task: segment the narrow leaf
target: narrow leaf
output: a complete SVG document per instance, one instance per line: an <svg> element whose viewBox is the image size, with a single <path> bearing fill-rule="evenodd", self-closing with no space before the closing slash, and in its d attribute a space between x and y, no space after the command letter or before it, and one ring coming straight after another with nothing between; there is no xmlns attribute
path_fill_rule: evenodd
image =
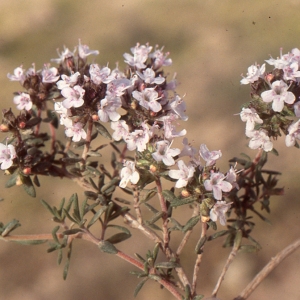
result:
<svg viewBox="0 0 300 300"><path fill-rule="evenodd" d="M37 245L42 244L48 241L49 240L20 240L16 241L13 241L19 244L26 245Z"/></svg>
<svg viewBox="0 0 300 300"><path fill-rule="evenodd" d="M98 246L101 252L102 252L110 254L117 254L118 252L117 248L114 245L107 241L100 241L98 244Z"/></svg>
<svg viewBox="0 0 300 300"><path fill-rule="evenodd" d="M96 128L96 129L100 134L106 138L110 139L111 141L112 139L112 138L110 134L106 128L107 127L105 127L101 124L97 122L94 122L94 124Z"/></svg>
<svg viewBox="0 0 300 300"><path fill-rule="evenodd" d="M171 269L179 267L179 264L174 262L162 262L155 264L155 268L160 268Z"/></svg>
<svg viewBox="0 0 300 300"><path fill-rule="evenodd" d="M134 297L135 297L137 296L139 292L142 288L148 279L149 278L144 278L143 280L139 282L135 289L134 293Z"/></svg>
<svg viewBox="0 0 300 300"><path fill-rule="evenodd" d="M195 216L188 220L188 222L186 224L185 226L184 224L183 231L185 233L190 230L199 222L200 218L200 216Z"/></svg>
<svg viewBox="0 0 300 300"><path fill-rule="evenodd" d="M120 242L124 241L132 236L130 235L132 234L128 234L124 232L120 232L122 233L118 233L112 236L105 241L108 242L112 244L120 243Z"/></svg>

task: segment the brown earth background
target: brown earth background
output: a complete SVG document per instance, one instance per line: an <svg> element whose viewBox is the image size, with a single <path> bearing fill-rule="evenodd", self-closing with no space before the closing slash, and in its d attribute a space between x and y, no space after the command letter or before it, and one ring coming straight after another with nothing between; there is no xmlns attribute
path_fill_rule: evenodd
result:
<svg viewBox="0 0 300 300"><path fill-rule="evenodd" d="M241 73L246 73L248 66L256 62L262 64L266 58L279 56L279 48L283 46L283 54L300 45L300 0L277 1L199 0L146 0L142 1L126 0L103 1L89 0L82 1L58 0L0 0L0 88L1 109L11 107L16 111L12 102L13 92L21 89L17 82L9 82L6 75L22 64L27 70L34 61L38 69L52 58L57 58L56 48L62 49L64 44L72 50L79 38L92 49L98 49L101 54L94 59L98 64L114 66L117 60L123 68L123 54L137 43L165 46L174 64L165 70L170 73L169 80L176 71L180 85L176 91L181 95L185 95L189 120L183 124L195 146L205 143L209 149L222 149L223 155L219 165L224 172L228 169L227 160L244 152L253 157L256 152L247 148L247 141L244 134L244 125L235 114L240 112L241 105L249 99L249 86L240 86ZM68 280L62 281L62 266L56 265L57 253L46 254L47 245L25 246L0 242L0 299L20 300L83 299L134 299L133 292L139 280L128 273L133 268L116 257L101 253L95 246L83 241L75 241ZM264 248L256 254L239 254L229 270L219 294L221 299L233 299L269 259L299 236L300 212L299 158L300 150L286 148L282 137L274 144L281 156L270 155L268 168L282 171L280 186L285 186L285 196L272 198L271 226L259 220L253 235ZM41 177L42 188L37 189L37 198L29 198L20 186L5 190L4 185L8 178L1 175L1 197L5 199L0 204L0 220L4 223L14 218L19 219L22 225L15 233L49 233L54 226L48 213L38 200L43 199L56 206L63 196L68 197L76 191L83 198L82 192L73 182ZM280 265L256 290L248 299L300 299L300 254L298 250ZM219 239L210 243L206 246L198 283L199 291L207 296L211 293L230 250L221 247L223 240ZM172 299L168 292L160 289L156 283L149 281L138 295L137 300ZM121 248L130 253L137 252L142 255L154 246L141 235L124 242ZM190 277L195 258L194 248L199 233L194 233L183 256L182 261ZM188 209L182 213L189 215ZM177 235L174 243L180 239Z"/></svg>

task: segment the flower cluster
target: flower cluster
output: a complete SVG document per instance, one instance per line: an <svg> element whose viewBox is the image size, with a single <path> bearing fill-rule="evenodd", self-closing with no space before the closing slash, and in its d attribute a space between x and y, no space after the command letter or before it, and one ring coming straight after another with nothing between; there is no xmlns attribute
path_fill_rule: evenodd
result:
<svg viewBox="0 0 300 300"><path fill-rule="evenodd" d="M242 108L242 112L240 114L242 121L246 122L246 136L250 138L249 147L252 149L263 148L265 152L273 150L273 143L270 138L276 139L283 132L286 136L286 146L298 146L297 141L299 135L298 120L294 122L287 117L295 117L300 118L300 104L299 95L300 89L299 85L300 79L300 51L297 47L286 54L282 54L281 48L280 55L277 59L271 58L265 62L274 67L273 71L266 72L266 63L261 66L257 64L252 65L248 69L247 75L241 80L241 84L251 84L251 95L253 100Z"/></svg>
<svg viewBox="0 0 300 300"><path fill-rule="evenodd" d="M175 77L169 83L161 67L172 65L172 61L168 53L164 53L162 48L138 44L131 48L131 53L124 53L124 60L128 67L122 72L117 65L112 71L107 65L101 66L96 63L88 64L87 56L100 54L95 50L91 50L79 40L78 46L72 51L65 47L63 51L58 53L59 57L51 60L59 66L51 68L50 64L45 64L42 70L36 71L34 65L26 72L22 66L15 69L13 74L7 75L10 80L19 82L27 90L14 96L14 102L23 115L29 116L24 125L30 128L30 134L37 139L39 135L39 123L45 121L54 124L54 120L48 107L49 102L54 103L54 111L59 117L59 124L63 126L67 137L73 142L86 144L91 151L92 129L105 128L105 124L109 123L112 130L112 140L125 143L127 151L135 151L135 160L124 160L123 167L119 173L120 178L119 186L124 189L129 183L143 187L153 181L162 173L167 174L166 179L176 181L175 188L182 189L182 194L194 195L200 202L204 199L211 199L209 210L205 210L206 216L214 206L216 211L218 202L223 200L223 193L229 193L236 183L228 178L230 172L224 174L218 171L215 166L217 160L222 156L221 151L211 151L203 144L198 151L187 142L185 129L177 130L178 121L187 121L185 100L176 93L177 83ZM13 145L6 146L3 152L2 169L9 169L13 164L36 174L41 168L39 163L44 162L46 154L39 151L35 152L40 156L38 162L33 162L23 158L21 154L31 148L21 141L24 132L19 130L19 117L13 116L14 122L6 118L5 123L20 142L15 143L17 149L15 154ZM51 166L55 163L62 164L69 158L56 159L54 154L67 153L66 149L59 149L53 137L52 147ZM174 139L183 139L183 149L172 148ZM42 120L41 116L44 110L48 110L48 118ZM248 126L252 127L257 118L253 117ZM169 169L177 163L178 169ZM224 213L222 213L221 220L225 219ZM215 220L216 212L211 219ZM31 120L37 118L36 123ZM77 175L82 171L78 170Z"/></svg>

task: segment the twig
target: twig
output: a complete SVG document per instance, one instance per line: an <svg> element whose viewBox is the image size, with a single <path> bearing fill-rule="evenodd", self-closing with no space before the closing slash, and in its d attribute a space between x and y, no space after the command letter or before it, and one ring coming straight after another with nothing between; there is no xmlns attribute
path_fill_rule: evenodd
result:
<svg viewBox="0 0 300 300"><path fill-rule="evenodd" d="M198 274L199 272L200 266L202 259L203 254L202 251L199 255L198 253L196 260L194 268L193 277L191 292L191 294L195 296L197 283ZM207 224L206 222L202 222L202 229L200 239L205 237L207 230ZM203 248L202 246L202 248L201 251Z"/></svg>
<svg viewBox="0 0 300 300"><path fill-rule="evenodd" d="M234 300L244 300L248 298L248 297L264 279L270 272L274 269L287 257L298 248L300 247L300 239L298 239L278 253L275 257L271 258L270 262L262 269L246 287Z"/></svg>
<svg viewBox="0 0 300 300"><path fill-rule="evenodd" d="M241 243L242 235L241 231L239 230L237 233L235 240L234 245L231 252L230 253L226 262L221 273L216 285L212 293L212 297L216 297L218 291L224 278L227 271L230 265L233 261L237 253Z"/></svg>

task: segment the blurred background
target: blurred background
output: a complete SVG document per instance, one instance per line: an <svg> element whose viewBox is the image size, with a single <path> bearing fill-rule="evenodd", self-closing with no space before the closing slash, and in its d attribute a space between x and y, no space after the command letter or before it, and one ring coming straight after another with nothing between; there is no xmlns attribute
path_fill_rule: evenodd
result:
<svg viewBox="0 0 300 300"><path fill-rule="evenodd" d="M243 152L253 157L256 153L246 147L248 143L244 134L245 125L236 114L240 112L241 105L249 100L249 86L240 86L241 73L246 74L248 66L256 62L261 64L271 55L276 59L282 46L284 54L296 47L300 48L300 25L299 18L300 0L276 1L253 1L147 0L142 1L126 0L103 1L91 0L80 1L62 0L18 0L10 1L0 0L0 86L1 108L15 108L12 102L14 92L22 89L17 82L9 82L6 75L22 64L26 70L35 62L38 70L52 58L57 58L56 49L65 46L72 50L79 38L92 49L100 50L100 55L92 59L102 66L110 62L110 68L118 61L123 69L123 53L128 52L136 43L165 46L165 51L169 51L174 64L165 70L169 75L169 81L175 72L180 83L177 92L185 97L189 119L183 126L187 129L189 141L193 140L196 147L205 142L210 150L222 149L223 157L218 165L224 173L228 168L228 160ZM135 269L118 258L101 253L95 246L83 241L75 241L69 274L65 282L62 278L63 266L56 266L57 253L46 254L47 245L25 246L0 242L0 299L28 299L33 300L70 299L133 299L133 291L139 280L128 272ZM283 138L274 143L281 156L270 155L268 168L283 172L278 186L285 187L285 196L271 198L271 225L258 220L253 235L264 248L256 254L239 254L230 268L219 293L220 299L233 299L268 261L273 256L299 236L300 208L299 162L300 152L296 149L286 149ZM63 196L69 197L76 191L82 199L84 194L74 183L58 179L40 178L42 186L34 199L27 196L22 187L4 188L7 177L1 176L1 197L5 199L0 204L0 219L4 224L16 217L23 225L14 233L49 233L54 226L48 213L40 203L41 198L56 206ZM273 271L248 299L299 299L300 255L298 250ZM221 247L223 242L222 238L206 245L198 283L198 290L206 296L210 295L230 250ZM149 281L140 292L136 299L143 300L172 298L166 290L161 290L157 284ZM132 249L142 255L154 246L139 234L136 238L125 241L121 248L133 255ZM194 249L199 233L194 233L183 255L182 261L190 278L195 257Z"/></svg>

